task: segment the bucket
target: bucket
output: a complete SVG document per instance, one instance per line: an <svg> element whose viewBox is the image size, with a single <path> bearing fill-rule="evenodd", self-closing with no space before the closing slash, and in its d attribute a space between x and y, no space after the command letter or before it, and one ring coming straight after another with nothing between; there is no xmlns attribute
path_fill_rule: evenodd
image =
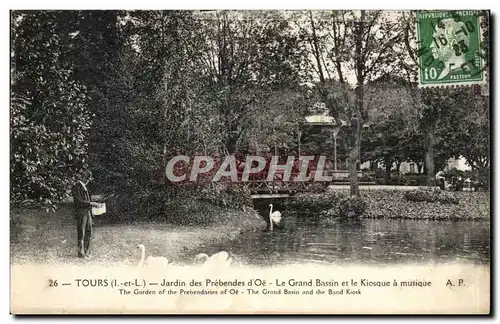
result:
<svg viewBox="0 0 500 324"><path fill-rule="evenodd" d="M94 207L93 205L92 210L92 214L95 215L100 215L106 213L106 204L104 203L95 203L98 205Z"/></svg>

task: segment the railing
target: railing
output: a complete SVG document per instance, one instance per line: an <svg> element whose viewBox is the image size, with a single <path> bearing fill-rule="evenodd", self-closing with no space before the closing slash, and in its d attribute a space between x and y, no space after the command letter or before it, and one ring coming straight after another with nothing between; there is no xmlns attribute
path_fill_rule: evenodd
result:
<svg viewBox="0 0 500 324"><path fill-rule="evenodd" d="M261 192L270 193L280 193L287 192L285 193L296 192L307 191L308 187L312 185L313 182L307 181L283 181L277 180L269 181L265 180L255 180L244 183L252 193L263 193Z"/></svg>
<svg viewBox="0 0 500 324"><path fill-rule="evenodd" d="M253 193L292 193L309 191L313 185L321 187L322 186L326 187L336 181L349 179L349 171L343 170L324 172L324 176L333 176L332 182L326 181L314 181L314 174L306 181L294 181L299 175L299 173L292 173L289 181L283 181L283 173L277 173L273 180L268 180L265 174L255 176L245 183L246 187ZM358 170L358 178L362 176L362 172Z"/></svg>

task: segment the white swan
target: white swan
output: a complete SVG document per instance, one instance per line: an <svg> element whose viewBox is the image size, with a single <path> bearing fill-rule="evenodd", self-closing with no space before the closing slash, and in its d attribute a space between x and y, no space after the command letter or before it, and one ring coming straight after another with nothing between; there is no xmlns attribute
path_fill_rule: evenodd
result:
<svg viewBox="0 0 500 324"><path fill-rule="evenodd" d="M278 211L272 211L273 207L273 203L269 205L270 209L269 213L270 231L274 230L273 229L273 224L278 225L280 222L282 217L280 212Z"/></svg>
<svg viewBox="0 0 500 324"><path fill-rule="evenodd" d="M209 257L208 255L204 253L200 253L195 256L195 261L202 260L204 260L204 265L229 265L232 261L232 260L229 255L230 254L225 251L221 251Z"/></svg>
<svg viewBox="0 0 500 324"><path fill-rule="evenodd" d="M168 262L170 261L165 257L159 257L149 256L146 260L145 255L145 247L143 244L139 244L137 247L141 252L141 258L137 266L139 267L150 266L165 266L173 264Z"/></svg>

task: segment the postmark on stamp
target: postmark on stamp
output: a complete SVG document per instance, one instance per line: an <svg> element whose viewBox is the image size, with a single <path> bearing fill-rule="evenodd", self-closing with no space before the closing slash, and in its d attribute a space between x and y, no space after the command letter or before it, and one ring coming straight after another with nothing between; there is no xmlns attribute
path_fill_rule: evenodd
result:
<svg viewBox="0 0 500 324"><path fill-rule="evenodd" d="M419 87L425 87L453 85L485 84L486 80L481 43L481 23L480 12L476 10L463 10L461 11L443 11L421 12L417 13L417 33L419 48Z"/></svg>

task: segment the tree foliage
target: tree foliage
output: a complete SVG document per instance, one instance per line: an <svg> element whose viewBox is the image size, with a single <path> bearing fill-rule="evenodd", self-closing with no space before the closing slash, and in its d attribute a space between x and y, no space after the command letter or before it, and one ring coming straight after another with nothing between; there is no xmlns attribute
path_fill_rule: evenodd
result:
<svg viewBox="0 0 500 324"><path fill-rule="evenodd" d="M203 41L200 45L201 52L194 57L207 90L213 95L218 109L217 112L224 128L225 142L224 149L231 153L235 152L243 134L249 132L249 115L258 107L263 107L269 104L287 106L289 100L277 94L294 90L300 93L298 73L301 57L296 37L292 33L290 22L278 11L243 11L233 12L223 11L205 14L199 18L201 37Z"/></svg>
<svg viewBox="0 0 500 324"><path fill-rule="evenodd" d="M425 158L429 177L433 176L434 163L440 167L449 157L464 156L474 168L487 168L489 164L489 121L487 100L475 92L462 89L440 89L420 90L416 88L418 50L414 33L415 12L390 13L379 11L109 11L13 11L11 22L11 195L13 204L30 199L50 208L66 197L72 184L83 170L90 168L96 178L97 191L118 193L129 206L136 198L143 205L163 206L160 197L176 191L164 182L164 166L172 155L226 154L269 151L280 154L298 154L298 136L302 131L307 139L322 139L319 144L303 143L301 149L332 155L333 142L330 134L315 134L304 128L304 116L312 106L323 104L341 126L340 135L342 148L337 154L348 159L351 178L351 194L358 194L356 164L362 160L375 160L387 163L411 160L420 164ZM196 188L191 192L203 195L203 190ZM212 188L214 192L224 192L223 188Z"/></svg>
<svg viewBox="0 0 500 324"><path fill-rule="evenodd" d="M489 108L487 100L479 94L481 88L477 86L464 86L453 89L444 87L419 90L423 105L420 127L421 133L425 135L424 139L425 157L425 167L429 185L433 185L435 169L442 169L449 158L465 157L468 163L474 168L476 163L488 165L489 153L487 148L489 144L489 118L488 114ZM416 83L418 79L418 57L421 52L417 42L417 37L414 26L417 24L416 11L409 11L401 14L398 19L399 29L404 32L404 51L398 51L398 64L395 70L406 76L409 82ZM482 55L486 63L485 67L487 71L489 64L489 14L484 10L481 14L483 21L481 25L483 41L482 45L483 51ZM472 148L473 143L477 144L477 150ZM476 156L482 156L479 160ZM478 125L482 126L481 131ZM473 154L477 158L472 158Z"/></svg>
<svg viewBox="0 0 500 324"><path fill-rule="evenodd" d="M359 154L360 150L362 129L364 124L367 120L367 112L365 104L365 84L381 76L390 70L397 62L396 57L393 53L395 46L402 38L403 32L396 28L396 22L381 11L362 11L347 11L309 12L300 16L297 25L300 31L305 46L309 51L309 55L304 56L306 64L319 81L317 89L323 101L337 120L344 118L348 123L348 130L342 135L344 147L349 153L348 157L350 176L350 185L351 195L360 195L359 191L356 166L360 158Z"/></svg>
<svg viewBox="0 0 500 324"><path fill-rule="evenodd" d="M29 201L51 208L68 194L72 184L80 172L88 166L88 144L86 137L91 126L91 115L87 103L87 86L75 79L73 65L62 58L69 49L67 41L69 36L59 23L60 12L12 12L12 71L10 119L11 158L10 163L11 185L11 200L13 204Z"/></svg>

